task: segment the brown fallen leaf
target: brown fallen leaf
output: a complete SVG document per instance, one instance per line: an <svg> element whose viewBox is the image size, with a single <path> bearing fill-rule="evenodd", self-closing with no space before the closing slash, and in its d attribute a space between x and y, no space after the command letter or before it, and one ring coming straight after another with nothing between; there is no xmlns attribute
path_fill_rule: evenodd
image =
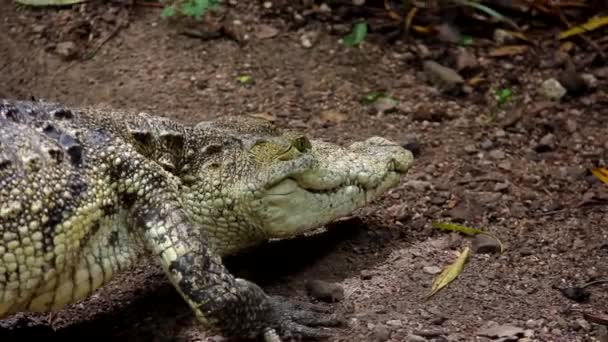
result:
<svg viewBox="0 0 608 342"><path fill-rule="evenodd" d="M524 45L506 45L500 47L494 48L490 50L489 55L493 57L498 57L511 56L525 53L528 49L528 46Z"/></svg>
<svg viewBox="0 0 608 342"><path fill-rule="evenodd" d="M444 269L434 280L432 284L431 293L427 297L427 299L434 295L450 283L455 279L462 273L463 269L469 258L470 254L470 247L465 247L461 253L460 251L458 258L451 264L444 268Z"/></svg>
<svg viewBox="0 0 608 342"><path fill-rule="evenodd" d="M249 116L250 116L272 122L276 121L276 117L274 115L267 112L260 112L262 113L249 114Z"/></svg>
<svg viewBox="0 0 608 342"><path fill-rule="evenodd" d="M322 112L319 117L320 120L325 123L339 124L347 119L346 115L340 112L333 110L328 110Z"/></svg>

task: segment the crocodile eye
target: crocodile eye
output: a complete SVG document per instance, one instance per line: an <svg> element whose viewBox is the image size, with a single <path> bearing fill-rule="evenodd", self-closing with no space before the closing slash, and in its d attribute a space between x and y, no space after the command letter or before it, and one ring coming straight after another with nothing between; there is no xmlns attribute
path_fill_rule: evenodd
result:
<svg viewBox="0 0 608 342"><path fill-rule="evenodd" d="M311 144L308 138L304 136L296 138L292 142L292 146L296 148L299 152L304 152L308 151L311 147Z"/></svg>

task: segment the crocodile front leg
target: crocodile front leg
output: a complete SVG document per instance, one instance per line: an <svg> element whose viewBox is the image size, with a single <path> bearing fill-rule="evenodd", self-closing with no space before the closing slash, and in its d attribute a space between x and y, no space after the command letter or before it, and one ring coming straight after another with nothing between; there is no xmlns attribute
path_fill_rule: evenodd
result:
<svg viewBox="0 0 608 342"><path fill-rule="evenodd" d="M214 254L209 246L205 230L192 224L181 207L176 193L163 178L152 192L143 197L133 209L133 214L139 226L144 228L143 235L148 249L158 257L163 268L171 282L193 310L196 316L208 329L217 330L227 336L254 338L273 330L287 336L320 337L325 334L312 326L334 326L340 324L340 320L326 314L310 305L302 305L292 304L281 297L270 297L258 286L246 280L233 277L224 266L219 255Z"/></svg>

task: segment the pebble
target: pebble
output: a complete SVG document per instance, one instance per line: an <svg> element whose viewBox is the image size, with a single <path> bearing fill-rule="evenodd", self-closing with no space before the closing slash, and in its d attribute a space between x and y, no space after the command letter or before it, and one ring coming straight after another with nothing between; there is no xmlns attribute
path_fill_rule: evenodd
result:
<svg viewBox="0 0 608 342"><path fill-rule="evenodd" d="M470 52L466 48L460 47L457 52L455 65L457 70L461 71L465 69L475 69L479 64L475 56Z"/></svg>
<svg viewBox="0 0 608 342"><path fill-rule="evenodd" d="M377 324L373 329L371 336L374 341L382 342L388 340L390 337L391 332L390 328L385 325L381 324Z"/></svg>
<svg viewBox="0 0 608 342"><path fill-rule="evenodd" d="M523 337L524 333L524 329L515 326L509 325L493 325L487 328L481 329L477 333L477 335L482 336L493 338L514 337Z"/></svg>
<svg viewBox="0 0 608 342"><path fill-rule="evenodd" d="M535 148L536 151L540 153L554 150L557 144L557 140L554 134L550 133L547 134L541 138L539 142Z"/></svg>
<svg viewBox="0 0 608 342"><path fill-rule="evenodd" d="M577 130L577 123L575 120L571 119L567 119L565 125L566 129L568 132L573 133Z"/></svg>
<svg viewBox="0 0 608 342"><path fill-rule="evenodd" d="M542 82L540 89L540 93L545 97L550 100L559 100L566 95L567 91L561 83L554 78L550 78Z"/></svg>
<svg viewBox="0 0 608 342"><path fill-rule="evenodd" d="M400 320L394 319L396 320L390 320L386 321L386 325L396 327L401 327L403 326L403 322Z"/></svg>
<svg viewBox="0 0 608 342"><path fill-rule="evenodd" d="M308 37L304 36L302 36L301 39L301 44L304 48L308 48L307 49L312 47L312 43L310 39Z"/></svg>
<svg viewBox="0 0 608 342"><path fill-rule="evenodd" d="M409 342L426 342L427 340L427 339L423 337L418 335L411 334L407 336L406 341Z"/></svg>
<svg viewBox="0 0 608 342"><path fill-rule="evenodd" d="M450 93L459 92L462 88L463 83L464 85L464 80L462 76L458 74L458 72L452 69L439 64L439 63L432 61L424 61L424 69L432 83L441 90L445 92Z"/></svg>
<svg viewBox="0 0 608 342"><path fill-rule="evenodd" d="M533 329L539 327L541 325L539 321L531 319L530 319L525 322L525 327L529 329Z"/></svg>
<svg viewBox="0 0 608 342"><path fill-rule="evenodd" d="M585 73L581 75L581 77L585 84L588 89L593 89L597 88L598 84L598 80L593 74L589 74Z"/></svg>
<svg viewBox="0 0 608 342"><path fill-rule="evenodd" d="M508 182L498 182L500 183L496 183L493 189L493 191L498 192L502 192L509 189L510 185Z"/></svg>
<svg viewBox="0 0 608 342"><path fill-rule="evenodd" d="M64 42L58 43L55 49L56 53L66 60L71 59L76 55L77 51L77 47L75 43L71 41L66 41Z"/></svg>
<svg viewBox="0 0 608 342"><path fill-rule="evenodd" d="M488 154L490 158L497 160L504 159L506 155L502 150L493 150L488 153Z"/></svg>
<svg viewBox="0 0 608 342"><path fill-rule="evenodd" d="M469 154L473 154L477 153L478 149L477 148L474 144L469 144L464 147L464 151Z"/></svg>
<svg viewBox="0 0 608 342"><path fill-rule="evenodd" d="M344 297L344 292L343 287L337 284L330 283L320 280L313 280L306 282L305 288L310 296L316 299L328 302L336 302L341 301Z"/></svg>
<svg viewBox="0 0 608 342"><path fill-rule="evenodd" d="M473 240L472 244L472 248L475 252L479 254L490 253L496 253L500 252L500 245L497 240L491 237L486 234L477 234Z"/></svg>
<svg viewBox="0 0 608 342"><path fill-rule="evenodd" d="M585 331L589 331L591 330L591 326L589 322L583 318L579 318L575 321L578 326L581 329Z"/></svg>
<svg viewBox="0 0 608 342"><path fill-rule="evenodd" d="M480 144L480 148L484 149L485 150L489 150L494 146L493 142L489 139L484 139Z"/></svg>
<svg viewBox="0 0 608 342"><path fill-rule="evenodd" d="M497 164L497 166L501 169L506 170L508 171L512 169L512 165L511 162L507 161L504 161Z"/></svg>
<svg viewBox="0 0 608 342"><path fill-rule="evenodd" d="M515 38L512 34L505 30L501 29L496 29L493 36L494 40L500 45L504 45L506 43L514 42Z"/></svg>
<svg viewBox="0 0 608 342"><path fill-rule="evenodd" d="M432 184L431 183L427 181L415 180L408 180L404 185L413 189L417 191L424 191L431 188Z"/></svg>
<svg viewBox="0 0 608 342"><path fill-rule="evenodd" d="M376 110L381 113L387 113L394 110L397 106L398 102L395 100L389 97L381 97L374 102L373 105Z"/></svg>
<svg viewBox="0 0 608 342"><path fill-rule="evenodd" d="M423 272L429 274L433 275L438 274L441 272L441 268L437 266L426 266L424 267L423 268Z"/></svg>

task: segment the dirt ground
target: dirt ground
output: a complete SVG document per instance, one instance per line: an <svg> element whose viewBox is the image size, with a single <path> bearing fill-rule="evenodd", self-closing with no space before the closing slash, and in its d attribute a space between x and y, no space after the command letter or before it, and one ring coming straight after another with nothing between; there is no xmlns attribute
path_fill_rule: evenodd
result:
<svg viewBox="0 0 608 342"><path fill-rule="evenodd" d="M201 33L200 25L174 26L159 19L159 8L95 2L61 10L26 10L3 0L0 4L0 97L23 99L33 97L77 105L105 104L151 112L190 122L222 115L261 114L283 127L300 129L315 137L343 143L379 134L415 150L417 163L401 185L371 205L331 225L325 234L265 245L247 255L227 260L233 272L258 282L266 291L308 301L305 282L316 279L339 284L344 290L344 299L331 305L349 321L347 326L334 330L332 341L485 341L500 339L483 336L488 327L505 332L507 324L520 332L505 334L508 341L608 341L606 326L590 322L589 316L608 315L607 285L588 286L589 300L581 303L565 297L559 288L580 286L590 281L608 278L608 187L593 176L588 168L607 165L608 147L606 121L608 117L608 70L594 62L594 51L578 40L570 52L581 72L592 75L596 86L556 102L546 101L539 90L542 80L562 74L556 44L531 48L527 54L498 58L488 55L491 39L485 45L462 48L429 39L386 41L383 34L372 34L360 48L345 47L338 40L350 29L348 22L332 21L308 14L294 3L291 13L278 0L268 9L257 1L226 7L226 22L216 21L216 34ZM52 315L20 314L0 321L0 341L21 341L25 336L65 341L66 337L137 341L215 341L198 328L187 306L175 293L155 263L146 260L87 299ZM438 269L454 261L457 251L472 244L472 238L431 229L434 221L455 222L488 230L504 243L504 253L474 253L460 276L435 296L424 300ZM484 80L460 93L447 93L429 81L419 56L453 67L465 49L476 71ZM368 105L360 100L372 91L384 91L398 101L397 106ZM500 109L492 96L498 88L510 88L515 96ZM235 79L250 74L254 84L241 84Z"/></svg>

